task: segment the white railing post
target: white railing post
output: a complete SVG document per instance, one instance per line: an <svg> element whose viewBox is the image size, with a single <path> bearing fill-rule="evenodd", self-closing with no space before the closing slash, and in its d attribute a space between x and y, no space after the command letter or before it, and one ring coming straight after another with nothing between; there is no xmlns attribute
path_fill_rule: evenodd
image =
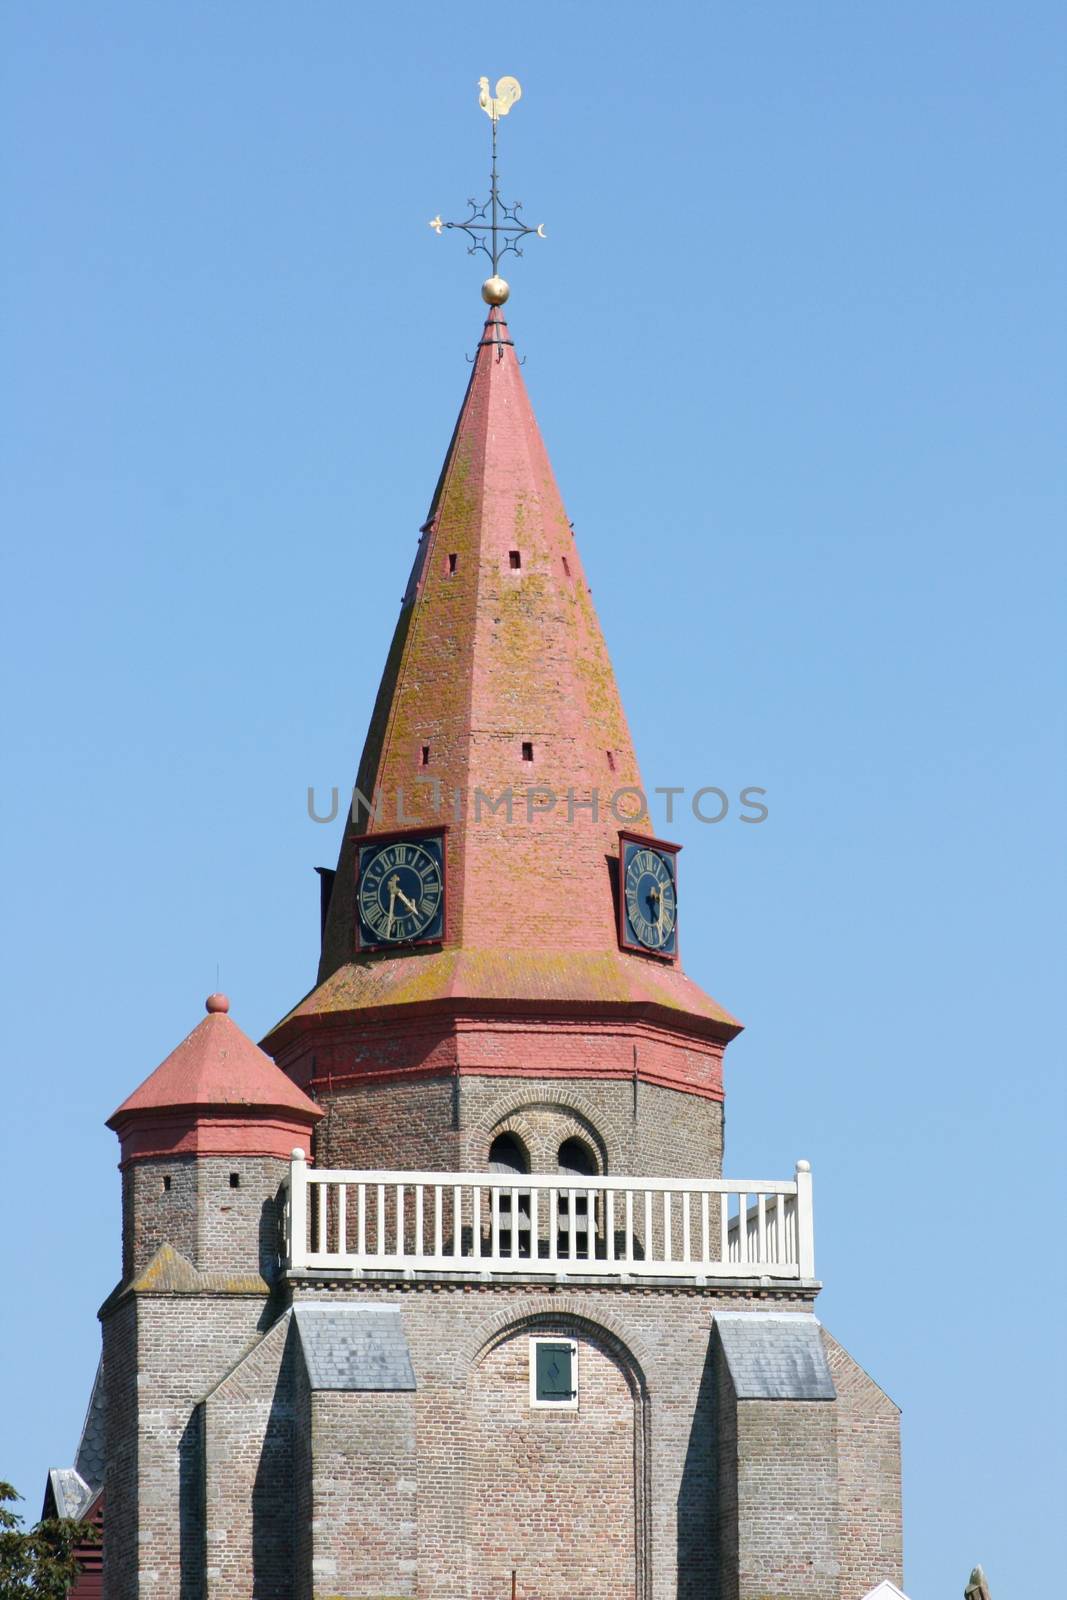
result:
<svg viewBox="0 0 1067 1600"><path fill-rule="evenodd" d="M810 1163L805 1160L798 1160L796 1164L797 1205L796 1210L798 1267L801 1279L812 1280L815 1276L812 1177Z"/></svg>
<svg viewBox="0 0 1067 1600"><path fill-rule="evenodd" d="M304 1150L297 1146L291 1153L289 1213L288 1263L290 1270L306 1270L308 1263L307 1216L307 1164Z"/></svg>

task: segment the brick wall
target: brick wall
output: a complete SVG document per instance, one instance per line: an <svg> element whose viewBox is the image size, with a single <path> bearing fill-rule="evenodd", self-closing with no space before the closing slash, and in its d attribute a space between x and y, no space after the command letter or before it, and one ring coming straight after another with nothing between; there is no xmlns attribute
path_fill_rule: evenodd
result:
<svg viewBox="0 0 1067 1600"><path fill-rule="evenodd" d="M138 1160L123 1169L123 1277L125 1282L142 1272L161 1245L169 1244L200 1270L258 1272L272 1281L280 1266L281 1230L281 1185L288 1173L288 1163L275 1158L235 1156L209 1157L183 1156Z"/></svg>
<svg viewBox="0 0 1067 1600"><path fill-rule="evenodd" d="M472 1284L364 1285L305 1291L311 1298L359 1296L400 1307L416 1374L417 1592L420 1600L448 1600L492 1594L504 1544L519 1542L527 1565L540 1521L542 1483L555 1472L553 1541L579 1533L564 1507L579 1492L577 1507L587 1519L598 1504L603 1512L594 1558L597 1571L610 1577L599 1593L636 1595L637 1600L708 1600L714 1565L712 1534L714 1451L713 1397L707 1367L712 1308L752 1306L751 1296L669 1288ZM527 1342L532 1333L568 1333L580 1340L580 1384L587 1403L576 1422L529 1416ZM561 1545L551 1544L552 1559L536 1568L536 1586L518 1589L522 1598L584 1593L574 1569L554 1577ZM511 1475L508 1503L494 1486L504 1470ZM809 1301L781 1295L775 1303L807 1308ZM565 1437L567 1460L552 1447Z"/></svg>
<svg viewBox="0 0 1067 1600"><path fill-rule="evenodd" d="M105 1594L112 1600L137 1596L139 1471L137 1415L138 1399L137 1322L135 1301L128 1299L117 1306L103 1324L105 1408L107 1535L103 1549Z"/></svg>
<svg viewBox="0 0 1067 1600"><path fill-rule="evenodd" d="M415 1394L409 1391L388 1393L324 1391L311 1395L312 1480L311 1489L311 1562L315 1595L401 1596L416 1595L418 1538Z"/></svg>
<svg viewBox="0 0 1067 1600"><path fill-rule="evenodd" d="M682 1290L563 1286L533 1292L523 1285L363 1285L311 1290L309 1297L382 1302L400 1307L416 1375L417 1391L386 1395L309 1393L284 1320L239 1359L228 1361L204 1407L205 1512L202 1538L208 1595L240 1594L232 1575L250 1571L266 1600L285 1593L286 1548L291 1550L290 1592L296 1595L407 1595L433 1600L492 1595L503 1556L520 1568L520 1595L558 1597L600 1592L649 1600L708 1600L715 1565L712 1525L715 1430L707 1361L712 1305L751 1305L747 1296ZM196 1376L212 1365L201 1356L188 1376L150 1369L140 1389L152 1439L141 1478L150 1505L141 1516L158 1547L181 1538L165 1474L196 1405ZM579 1341L580 1406L576 1416L529 1411L528 1362L530 1334L570 1335ZM154 1597L179 1593L158 1583L139 1591ZM188 1576L180 1600L201 1594ZM153 1316L168 1316L163 1300L155 1300ZM535 1570L533 1556L542 1533L545 1543ZM536 1569L536 1588L522 1587Z"/></svg>
<svg viewBox="0 0 1067 1600"><path fill-rule="evenodd" d="M245 1360L207 1396L201 1409L203 1438L204 1566L206 1600L228 1600L235 1595L254 1594L256 1600L290 1600L293 1588L296 1526L294 1512L294 1339L288 1318L281 1319Z"/></svg>
<svg viewBox="0 0 1067 1600"><path fill-rule="evenodd" d="M512 1015L438 1017L415 1010L384 1020L355 1016L324 1020L315 1030L287 1037L284 1027L270 1040L279 1066L299 1085L321 1097L346 1088L398 1077L496 1076L506 1079L604 1079L629 1082L636 1068L641 1080L662 1087L691 1090L695 1097L722 1099L723 1041L685 1030L682 1015L676 1028L635 1017L588 1017L578 1021L536 1014L511 1002ZM366 970L387 975L387 965Z"/></svg>
<svg viewBox="0 0 1067 1600"><path fill-rule="evenodd" d="M523 1600L853 1600L882 1576L899 1577L899 1472L895 1408L832 1340L826 1344L840 1395L837 1402L735 1401L726 1373L712 1370L710 1333L715 1309L810 1309L810 1298L790 1291L568 1283L530 1285L477 1281L296 1283L300 1298L393 1305L400 1310L418 1386L412 1393L310 1392L286 1314L266 1297L138 1292L118 1299L105 1316L105 1365L109 1388L109 1600L209 1600L418 1595L419 1600L490 1600L507 1595L514 1564ZM576 1414L530 1411L529 1338L536 1333L578 1340L580 1405Z"/></svg>
<svg viewBox="0 0 1067 1600"><path fill-rule="evenodd" d="M829 1401L743 1400L737 1403L738 1600L839 1600L837 1545L837 1459L834 1403Z"/></svg>
<svg viewBox="0 0 1067 1600"><path fill-rule="evenodd" d="M825 1330L821 1331L837 1395L836 1402L737 1401L721 1349L717 1349L714 1374L718 1469L715 1503L716 1580L713 1600L855 1600L885 1579L902 1583L899 1409Z"/></svg>
<svg viewBox="0 0 1067 1600"><path fill-rule="evenodd" d="M258 1270L269 1281L275 1280L281 1265L283 1240L282 1231L283 1184L288 1175L288 1161L271 1158L228 1157L200 1160L199 1221L197 1266L204 1271Z"/></svg>
<svg viewBox="0 0 1067 1600"><path fill-rule="evenodd" d="M160 1246L169 1243L191 1262L195 1260L197 1249L197 1160L192 1155L156 1161L130 1163L122 1169L123 1281L128 1281L142 1271Z"/></svg>
<svg viewBox="0 0 1067 1600"><path fill-rule="evenodd" d="M319 1094L326 1113L315 1135L317 1164L332 1167L475 1171L486 1169L490 1144L499 1131L515 1131L529 1150L532 1172L555 1172L560 1142L573 1134L584 1138L596 1152L601 1169L619 1175L716 1177L722 1174L722 1103L645 1083L621 1080L502 1079L465 1076L375 1083Z"/></svg>
<svg viewBox="0 0 1067 1600"><path fill-rule="evenodd" d="M313 1449L311 1423L311 1408L312 1398L305 1365L302 1361L295 1361L293 1375L294 1430L293 1451L294 1499L294 1576L293 1593L296 1600L313 1600L314 1590L312 1574L313 1539L312 1514Z"/></svg>
<svg viewBox="0 0 1067 1600"><path fill-rule="evenodd" d="M267 1300L265 1295L136 1294L127 1295L103 1311L108 1451L105 1484L109 1533L105 1545L105 1592L110 1600L203 1600L204 1507L199 1402L259 1336Z"/></svg>
<svg viewBox="0 0 1067 1600"><path fill-rule="evenodd" d="M829 1334L822 1330L827 1357L837 1391L838 1513L841 1600L865 1594L886 1578L898 1585L903 1583L900 1422L898 1408Z"/></svg>
<svg viewBox="0 0 1067 1600"><path fill-rule="evenodd" d="M576 1411L532 1408L529 1399L530 1335L526 1331L501 1340L474 1365L469 1378L466 1503L471 1600L495 1600L510 1593L510 1572L517 1568L521 1592L543 1600L635 1600L638 1538L635 1497L635 1397L626 1373L604 1343L578 1336L579 1405ZM537 1333L568 1337L573 1330L565 1319L540 1323Z"/></svg>
<svg viewBox="0 0 1067 1600"><path fill-rule="evenodd" d="M316 1162L319 1166L364 1169L460 1170L458 1133L455 1124L455 1081L454 1077L372 1083L333 1092L319 1091L324 1113L313 1142Z"/></svg>
<svg viewBox="0 0 1067 1600"><path fill-rule="evenodd" d="M715 1339L712 1351L713 1423L716 1442L714 1472L713 1505L711 1521L712 1567L711 1600L738 1600L739 1590L738 1544L739 1538L738 1432L737 1399L727 1362L719 1341Z"/></svg>

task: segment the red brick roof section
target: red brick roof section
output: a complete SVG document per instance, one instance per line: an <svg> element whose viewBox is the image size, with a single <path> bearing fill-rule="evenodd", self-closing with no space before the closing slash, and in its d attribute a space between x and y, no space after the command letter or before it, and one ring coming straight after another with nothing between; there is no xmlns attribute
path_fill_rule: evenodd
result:
<svg viewBox="0 0 1067 1600"><path fill-rule="evenodd" d="M123 1160L165 1153L249 1154L288 1155L295 1144L306 1144L321 1111L216 1004L206 1017L106 1121L122 1140ZM213 996L209 1005L223 1000Z"/></svg>

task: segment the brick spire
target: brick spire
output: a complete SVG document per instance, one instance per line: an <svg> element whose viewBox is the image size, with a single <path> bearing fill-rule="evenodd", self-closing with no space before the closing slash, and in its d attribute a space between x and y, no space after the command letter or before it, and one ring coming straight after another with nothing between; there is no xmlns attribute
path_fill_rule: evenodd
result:
<svg viewBox="0 0 1067 1600"><path fill-rule="evenodd" d="M616 850L619 824L607 805L616 789L641 784L632 742L574 538L530 404L502 309L493 307L486 322L466 395L416 557L360 765L358 789L382 795L383 815L368 831L396 829L404 820L448 822L449 947L472 949L599 951L615 947L612 893L605 857ZM352 958L353 896L337 892L330 907L321 977ZM341 853L338 884L347 884L354 869L351 835ZM490 806L511 790L512 822ZM586 809L597 791L600 820Z"/></svg>
<svg viewBox="0 0 1067 1600"><path fill-rule="evenodd" d="M380 814L347 827L324 929L318 987L265 1042L275 1053L314 1016L468 999L490 1003L664 1008L724 1041L739 1030L733 1019L676 968L618 950L615 899L620 811L627 826L652 831L638 794L643 781L574 537L531 406L502 308L493 305L484 326L470 380L422 535L380 687L358 774L357 791L380 799ZM356 958L354 882L359 835L447 824L448 929L442 949ZM510 822L500 797L512 792Z"/></svg>

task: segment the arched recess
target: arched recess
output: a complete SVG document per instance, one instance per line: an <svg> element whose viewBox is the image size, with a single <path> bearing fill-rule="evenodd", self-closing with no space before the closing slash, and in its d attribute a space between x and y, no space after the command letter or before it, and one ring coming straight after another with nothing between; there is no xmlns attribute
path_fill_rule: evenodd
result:
<svg viewBox="0 0 1067 1600"><path fill-rule="evenodd" d="M514 1307L483 1330L468 1371L464 1504L471 1600L506 1594L512 1568L519 1572L519 1592L536 1593L540 1600L651 1600L650 1406L643 1366L631 1347L616 1331L561 1302L520 1313ZM559 1412L531 1407L529 1381L530 1340L537 1335L574 1339L578 1347L578 1408Z"/></svg>
<svg viewBox="0 0 1067 1600"><path fill-rule="evenodd" d="M527 1174L530 1170L530 1157L525 1143L512 1128L496 1132L489 1146L488 1161L490 1170L505 1173Z"/></svg>
<svg viewBox="0 0 1067 1600"><path fill-rule="evenodd" d="M516 1204L513 1216L513 1191L498 1191L495 1202L499 1213L498 1227L500 1248L505 1255L510 1255L513 1250L522 1255L530 1256L531 1250L531 1229L532 1219L529 1190L519 1190L515 1196ZM488 1165L491 1172L516 1176L530 1173L530 1158L527 1146L514 1130L506 1129L495 1134L488 1151Z"/></svg>
<svg viewBox="0 0 1067 1600"><path fill-rule="evenodd" d="M587 1257L596 1251L598 1238L605 1226L605 1209L595 1203L592 1210L586 1193L576 1190L573 1194L573 1229L572 1231L572 1193L560 1193L557 1210L558 1224L557 1252L563 1256ZM557 1167L560 1174L571 1181L596 1175L599 1169L595 1150L587 1140L569 1132L557 1149Z"/></svg>
<svg viewBox="0 0 1067 1600"><path fill-rule="evenodd" d="M546 1098L543 1091L525 1097L516 1085L516 1091L499 1099L465 1135L466 1159L475 1170L486 1165L493 1141L506 1132L515 1135L528 1153L531 1172L551 1173L558 1171L558 1148L569 1138L579 1138L594 1151L598 1172L612 1171L612 1162L606 1138L587 1113L562 1094L558 1100Z"/></svg>
<svg viewBox="0 0 1067 1600"><path fill-rule="evenodd" d="M561 1143L557 1152L557 1163L560 1173L576 1176L593 1176L599 1171L596 1153L587 1141L576 1135L570 1134Z"/></svg>

